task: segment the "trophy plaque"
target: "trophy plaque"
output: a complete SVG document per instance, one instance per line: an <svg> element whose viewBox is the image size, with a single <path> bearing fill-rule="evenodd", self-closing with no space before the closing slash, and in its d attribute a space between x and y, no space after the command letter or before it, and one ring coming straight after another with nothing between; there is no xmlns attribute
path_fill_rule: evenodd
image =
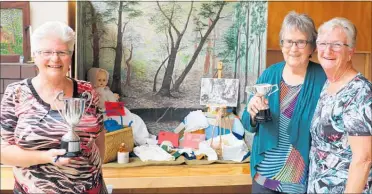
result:
<svg viewBox="0 0 372 194"><path fill-rule="evenodd" d="M61 157L76 157L81 154L80 141L80 137L75 133L75 128L80 121L81 117L85 114L86 111L90 106L92 102L92 95L87 92L82 93L82 98L65 98L63 90L58 94L55 100L62 101L63 105L62 109L57 108L58 112L67 124L69 128L68 132L62 136L61 143L61 149L65 149L66 153ZM90 101L88 107L85 107L88 100Z"/></svg>
<svg viewBox="0 0 372 194"><path fill-rule="evenodd" d="M246 92L252 95L254 95L260 97L262 101L265 101L263 100L279 90L278 85L264 84L257 84L255 85L246 87ZM272 120L272 118L270 110L268 105L267 105L264 110L259 110L259 111L254 118L256 122L260 123L264 123Z"/></svg>

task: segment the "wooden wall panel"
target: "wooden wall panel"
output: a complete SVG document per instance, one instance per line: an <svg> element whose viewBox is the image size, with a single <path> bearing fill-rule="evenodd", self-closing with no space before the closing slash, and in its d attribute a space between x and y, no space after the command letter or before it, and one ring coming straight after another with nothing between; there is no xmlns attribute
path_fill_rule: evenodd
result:
<svg viewBox="0 0 372 194"><path fill-rule="evenodd" d="M358 31L357 42L357 51L364 51L371 52L372 33L371 28L372 22L371 18L372 12L372 2L268 2L268 49L279 49L279 31L284 17L288 12L293 10L300 13L306 13L313 18L314 21L317 28L324 22L334 17L344 17L352 21L356 26Z"/></svg>
<svg viewBox="0 0 372 194"><path fill-rule="evenodd" d="M283 60L283 58L279 44L279 32L285 15L291 10L301 13L305 13L312 17L317 28L323 23L335 17L344 17L350 20L355 24L358 31L357 38L357 46L356 53L353 58L353 64L355 68L366 76L370 80L372 80L372 6L372 2L363 1L365 2L268 2L268 24L267 47L268 48L267 55L267 66ZM315 53L312 59L312 61L318 61Z"/></svg>

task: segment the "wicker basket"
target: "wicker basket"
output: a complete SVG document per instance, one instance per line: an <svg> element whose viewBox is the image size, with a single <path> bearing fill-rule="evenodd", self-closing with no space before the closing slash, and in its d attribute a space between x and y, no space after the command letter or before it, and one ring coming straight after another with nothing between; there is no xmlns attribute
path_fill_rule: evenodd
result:
<svg viewBox="0 0 372 194"><path fill-rule="evenodd" d="M117 159L117 153L121 143L125 143L130 152L131 150L132 152L134 145L134 141L132 129L131 127L127 127L127 128L122 129L112 132L106 133L105 136L105 154L103 163L106 163L111 162Z"/></svg>

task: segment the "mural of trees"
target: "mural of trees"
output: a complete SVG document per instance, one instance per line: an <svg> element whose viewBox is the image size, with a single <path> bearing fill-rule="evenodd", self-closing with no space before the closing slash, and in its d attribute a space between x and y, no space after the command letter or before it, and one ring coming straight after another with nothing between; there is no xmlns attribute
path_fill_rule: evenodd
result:
<svg viewBox="0 0 372 194"><path fill-rule="evenodd" d="M179 50L180 44L188 26L193 8L193 2L191 2L190 9L187 15L187 18L182 28L181 29L177 28L175 24L174 25L175 15L175 10L177 13L177 10L181 8L180 7L176 2L172 2L172 4L171 9L165 10L164 11L159 2L156 2L160 12L165 17L169 24L168 25L168 31L170 39L170 53L168 61L168 64L166 68L166 72L165 72L162 85L158 93L159 94L163 96L171 96L170 91L173 72L178 50ZM177 6L177 9L174 8Z"/></svg>
<svg viewBox="0 0 372 194"><path fill-rule="evenodd" d="M216 71L216 63L222 60L224 77L229 78L235 78L240 80L240 91L239 96L240 102L244 102L246 98L244 90L247 85L253 84L266 65L266 34L267 2L225 2L221 1L211 2L122 2L99 2L91 1L77 3L86 3L87 14L81 17L85 19L85 37L89 42L85 60L88 67L99 67L107 69L111 74L112 82L110 86L111 90L121 95L129 108L178 107L199 107L200 81L201 77L212 77Z"/></svg>
<svg viewBox="0 0 372 194"><path fill-rule="evenodd" d="M245 87L254 83L266 65L265 56L261 54L266 52L266 41L263 40L266 36L267 16L267 2L252 2L248 1L246 2L238 2L234 7L234 13L233 22L234 22L225 34L223 38L223 42L225 45L224 49L219 52L219 56L221 57L223 62L228 63L233 65L234 78L239 79L240 81L240 102L245 102L247 99L247 93L245 93Z"/></svg>
<svg viewBox="0 0 372 194"><path fill-rule="evenodd" d="M122 73L122 66L123 56L125 52L125 48L123 48L123 40L125 33L126 28L129 23L135 18L141 16L142 12L134 7L139 4L136 2L126 2L120 1L118 2L105 2L106 9L102 12L97 12L92 5L96 2L89 2L91 11L90 10L91 15L86 21L92 25L91 30L92 30L93 42L93 67L98 67L99 56L96 55L100 53L99 49L112 49L115 54L114 54L113 75L112 74L113 79L110 87L112 91L122 96L121 82ZM114 24L116 28L116 39L111 43L109 43L109 46L98 46L100 37L107 31L105 29L99 30L97 28L97 22L108 24ZM133 46L128 47L130 57L125 61L128 66L130 72L130 62L132 58ZM98 2L102 4L104 2Z"/></svg>
<svg viewBox="0 0 372 194"><path fill-rule="evenodd" d="M98 68L99 66L100 45L101 37L106 34L105 29L103 26L103 14L97 12L92 2L88 1L84 2L82 2L84 5L85 11L87 14L85 19L83 23L84 23L85 27L90 28L90 34L89 39L93 40L92 41L92 45L91 45L93 52L93 60L92 67Z"/></svg>
<svg viewBox="0 0 372 194"><path fill-rule="evenodd" d="M182 73L176 81L173 87L173 90L178 91L181 84L184 80L186 76L190 71L193 66L195 61L204 45L205 41L207 40L207 38L213 29L220 18L220 15L226 3L224 2L215 2L211 3L203 3L202 6L199 16L208 20L211 20L212 24L207 28L205 33L203 35L202 31L206 25L200 20L197 23L197 30L200 34L200 41L190 61Z"/></svg>

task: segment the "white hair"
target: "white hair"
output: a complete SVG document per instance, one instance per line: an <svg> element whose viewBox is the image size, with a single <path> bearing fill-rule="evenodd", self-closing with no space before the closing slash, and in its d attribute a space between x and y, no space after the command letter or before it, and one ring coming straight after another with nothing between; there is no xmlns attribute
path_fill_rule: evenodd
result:
<svg viewBox="0 0 372 194"><path fill-rule="evenodd" d="M327 31L333 30L333 29L337 28L341 28L346 35L347 37L347 45L348 43L349 47L354 48L356 44L357 29L356 28L354 24L349 20L345 18L340 17L336 17L324 23L320 26L318 30L319 34L321 34Z"/></svg>
<svg viewBox="0 0 372 194"><path fill-rule="evenodd" d="M307 14L301 14L294 12L296 11L290 11L285 17L283 21L279 35L279 41L283 40L284 34L289 29L296 29L305 34L311 46L311 47L315 49L316 45L317 32L313 21Z"/></svg>
<svg viewBox="0 0 372 194"><path fill-rule="evenodd" d="M44 39L53 38L57 38L61 40L68 45L69 52L74 50L75 38L75 32L66 24L62 22L56 21L51 21L43 24L36 29L33 33L31 39L31 49L32 53L39 50L40 48L40 42Z"/></svg>

